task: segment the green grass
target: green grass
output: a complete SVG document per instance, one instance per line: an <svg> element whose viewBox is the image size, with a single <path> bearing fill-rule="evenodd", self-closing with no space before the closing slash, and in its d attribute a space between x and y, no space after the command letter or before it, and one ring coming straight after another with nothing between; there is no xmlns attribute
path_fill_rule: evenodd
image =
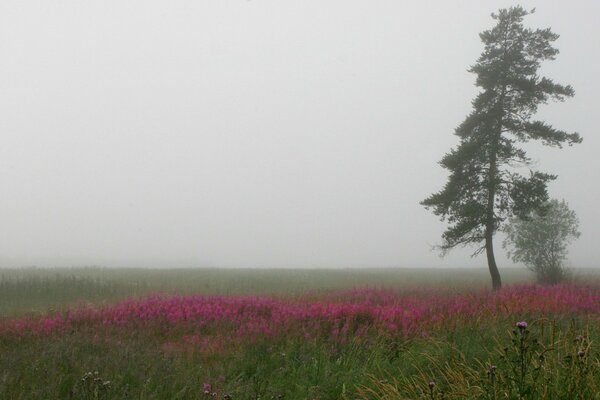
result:
<svg viewBox="0 0 600 400"><path fill-rule="evenodd" d="M398 288L423 286L436 287L489 287L489 274L486 269L419 269L413 268L383 269L321 269L317 270L287 269L115 269L91 267L87 268L68 268L46 269L31 268L15 269L0 269L0 316L12 316L27 313L37 313L63 309L77 303L94 304L110 303L126 297L137 297L157 292L185 294L222 294L226 295L269 294L295 295L309 292L320 292L358 287L387 287ZM530 282L533 276L526 270L513 268L502 271L505 284Z"/></svg>
<svg viewBox="0 0 600 400"><path fill-rule="evenodd" d="M182 339L175 333L160 338L147 331L99 338L85 330L47 337L22 337L0 336L0 399L205 399L212 399L203 393L203 383L210 383L219 400L229 393L232 399L408 399L519 398L510 366L502 364L502 350L511 346L513 320L491 319L487 321L473 321L460 326L447 326L425 337L395 339L366 335L343 345L316 338L310 340L290 339L262 340L218 353L205 353L168 346L170 342ZM395 269L349 270L131 269L78 268L43 269L0 269L0 318L37 314L88 303L107 304L123 298L157 292L189 294L265 294L292 295L368 286L402 288L427 286L449 288L490 287L486 269L453 269L443 270ZM523 382L536 388L527 399L600 399L594 390L600 387L600 324L597 319L563 318L532 327L532 333L549 351L536 384L529 375ZM489 364L505 365L497 379L511 391L494 393L486 373ZM524 269L503 270L504 284L531 282L532 276ZM589 346L584 364L578 363L574 338L584 333ZM575 277L585 282L598 281L599 274L578 270ZM428 392L429 380L436 380L435 390ZM551 389L550 395L543 397L543 386Z"/></svg>
<svg viewBox="0 0 600 400"><path fill-rule="evenodd" d="M463 326L451 331L439 331L435 337L397 340L358 338L343 346L317 340L307 341L292 340L260 341L232 352L208 355L192 351L171 351L144 340L144 335L118 338L104 341L80 334L8 342L0 340L0 399L206 399L212 398L203 394L203 383L210 383L220 399L227 393L234 399L357 399L434 399L492 398L474 394L487 384L486 369L491 364L502 365L501 348L510 345L511 334L507 332L513 321L498 321L498 325L488 326L486 336L472 326ZM600 366L597 356L586 361L587 372L583 372L564 357L574 353L573 338L584 331L592 344L587 352L598 355L599 326L586 327L572 325L567 320L552 332L548 327L543 335L538 327L532 333L547 345L553 344L554 351L547 354L543 378L551 384L555 399L594 399L592 390L600 387ZM577 377L581 378L579 397L567 392L568 382ZM427 382L436 380L436 396L431 398L427 392ZM526 399L542 399L542 395L532 396ZM466 397L459 393L470 393L474 395ZM502 379L510 381L510 373ZM446 391L446 397L441 397L441 391ZM542 386L538 383L538 395Z"/></svg>
<svg viewBox="0 0 600 400"><path fill-rule="evenodd" d="M211 382L215 391L232 394L235 399L265 398L285 394L287 398L339 398L345 385L354 390L354 383L361 382L367 384L366 374L377 366L390 365L385 354L376 354L369 348L351 345L334 354L325 346L295 342L275 344L260 343L231 354L225 354L216 359L207 358L198 353L170 354L136 341L125 343L93 344L84 338L66 340L40 341L12 348L4 352L0 367L20 372L5 374L4 385L0 384L0 398L25 399L70 398L71 394L81 396L85 389L79 382L87 371L97 371L100 377L111 382L109 398L169 399L173 398L188 399L202 399L202 387L205 382Z"/></svg>
<svg viewBox="0 0 600 400"><path fill-rule="evenodd" d="M489 272L484 268L427 269L407 268L338 269L144 269L137 268L116 269L92 267L46 269L36 268L0 269L0 317L64 309L77 303L92 304L111 303L123 298L144 296L150 293L207 294L241 295L252 294L274 294L295 295L309 292L320 292L358 287L384 287L399 288L428 286L464 288L471 287L490 287ZM504 284L533 282L533 275L525 268L508 268L501 271ZM575 280L585 282L600 282L600 271L579 269L574 271Z"/></svg>

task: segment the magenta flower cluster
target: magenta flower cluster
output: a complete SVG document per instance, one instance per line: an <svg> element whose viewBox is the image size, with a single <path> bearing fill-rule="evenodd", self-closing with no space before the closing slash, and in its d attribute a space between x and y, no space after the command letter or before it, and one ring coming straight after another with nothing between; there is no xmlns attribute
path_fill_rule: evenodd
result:
<svg viewBox="0 0 600 400"><path fill-rule="evenodd" d="M58 334L69 334L82 331L107 336L119 331L136 332L160 331L179 336L179 342L206 347L214 346L214 337L234 339L257 340L262 338L295 337L306 339L324 339L342 342L370 331L382 335L426 335L428 331L447 326L448 321L454 324L473 321L478 317L518 317L522 316L582 314L600 316L600 288L574 285L562 285L547 287L533 285L506 287L498 292L481 291L441 293L432 289L418 289L399 291L384 289L357 289L320 295L305 295L300 297L198 296L152 296L142 299L127 299L113 306L79 308L51 315L0 320L0 335L39 336Z"/></svg>

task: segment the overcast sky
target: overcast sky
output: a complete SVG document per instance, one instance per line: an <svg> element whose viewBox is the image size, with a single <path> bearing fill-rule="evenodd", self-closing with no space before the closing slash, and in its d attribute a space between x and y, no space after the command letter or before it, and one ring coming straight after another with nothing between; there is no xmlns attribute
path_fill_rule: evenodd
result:
<svg viewBox="0 0 600 400"><path fill-rule="evenodd" d="M475 76L467 72L482 50L478 33L494 25L489 13L515 3L504 1L296 1L292 0L96 1L0 1L0 266L97 264L111 266L235 266L264 267L486 266L485 256L469 259L470 250L457 250L442 260L429 246L437 244L446 225L418 203L442 187L448 174L436 163L458 141L452 132L471 110ZM543 75L574 86L577 95L566 102L542 107L538 116L561 129L580 132L583 144L560 150L527 145L538 169L560 175L550 187L551 196L566 199L580 217L582 237L571 247L570 263L574 266L597 266L600 258L600 175L599 138L600 1L524 1L519 4L538 11L524 21L529 27L550 27L562 37L555 43L562 54L542 67ZM496 245L500 268L509 266L497 236Z"/></svg>

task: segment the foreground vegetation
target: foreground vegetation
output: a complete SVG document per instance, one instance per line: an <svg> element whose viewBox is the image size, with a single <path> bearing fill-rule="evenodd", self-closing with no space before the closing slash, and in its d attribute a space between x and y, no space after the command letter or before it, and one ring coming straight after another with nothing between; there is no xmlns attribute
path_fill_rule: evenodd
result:
<svg viewBox="0 0 600 400"><path fill-rule="evenodd" d="M444 287L435 278L428 284L425 270L409 284L397 277L407 272L387 270L349 272L343 280L344 271L245 271L245 285L233 278L231 287L247 294L227 295L227 276L235 278L235 271L163 271L114 271L91 269L53 271L8 271L2 281L6 288L23 284L21 295L28 289L38 307L24 311L8 310L0 320L0 399L417 399L522 399L600 399L600 286L590 282L546 287L525 284L512 285L497 293L471 287L460 282ZM195 289L202 293L200 282L189 277L213 276L203 294L188 295ZM51 281L70 295L58 296L59 291L35 292ZM306 277L281 288L286 274ZM372 288L349 289L362 276ZM41 312L44 295L52 309ZM172 295L180 283L182 295ZM376 281L386 277L388 288ZM69 300L78 305L68 308Z"/></svg>

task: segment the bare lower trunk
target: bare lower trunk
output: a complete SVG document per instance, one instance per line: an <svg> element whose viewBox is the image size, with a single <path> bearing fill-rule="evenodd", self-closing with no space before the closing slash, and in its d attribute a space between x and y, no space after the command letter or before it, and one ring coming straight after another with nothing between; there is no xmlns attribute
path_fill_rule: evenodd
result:
<svg viewBox="0 0 600 400"><path fill-rule="evenodd" d="M497 164L496 144L491 155L490 162L487 205L485 233L485 246L489 270L492 280L492 287L494 291L501 289L501 279L495 259L493 247L493 237L495 228L495 216L494 212L496 188ZM501 132L500 130L497 137L499 137Z"/></svg>
<svg viewBox="0 0 600 400"><path fill-rule="evenodd" d="M501 289L501 279L495 259L493 247L493 233L492 229L486 229L486 234L485 245L488 264L489 269L492 281L492 287L494 291Z"/></svg>

